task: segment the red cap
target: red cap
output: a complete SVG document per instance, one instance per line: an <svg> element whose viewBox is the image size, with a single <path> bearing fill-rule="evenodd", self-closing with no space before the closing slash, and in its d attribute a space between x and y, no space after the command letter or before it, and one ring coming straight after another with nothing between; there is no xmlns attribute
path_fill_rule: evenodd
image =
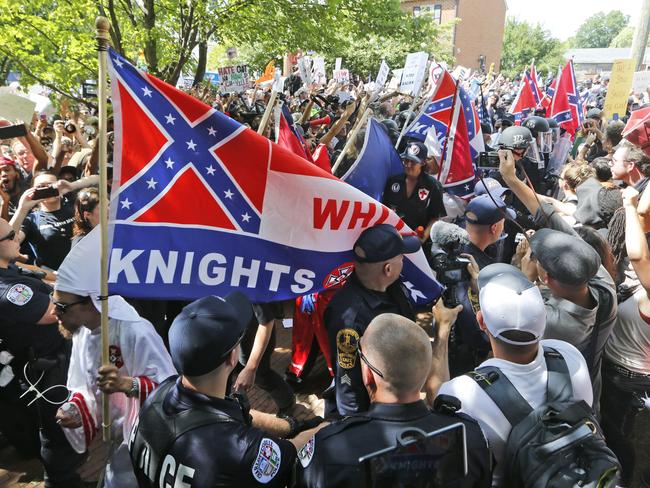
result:
<svg viewBox="0 0 650 488"><path fill-rule="evenodd" d="M8 165L16 167L16 162L4 156L0 156L0 167Z"/></svg>
<svg viewBox="0 0 650 488"><path fill-rule="evenodd" d="M329 115L326 116L322 118L316 119L310 121L309 124L311 127L319 125L328 125L331 123L331 119Z"/></svg>

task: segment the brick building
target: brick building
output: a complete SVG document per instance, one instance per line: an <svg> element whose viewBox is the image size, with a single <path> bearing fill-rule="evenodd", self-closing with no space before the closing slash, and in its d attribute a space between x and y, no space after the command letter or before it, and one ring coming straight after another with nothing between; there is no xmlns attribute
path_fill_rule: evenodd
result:
<svg viewBox="0 0 650 488"><path fill-rule="evenodd" d="M445 23L459 18L453 32L453 54L457 64L474 69L479 69L483 61L486 72L492 62L495 62L495 70L499 71L507 6L505 0L402 0L401 5L403 10L411 12L415 15L430 14L438 23Z"/></svg>

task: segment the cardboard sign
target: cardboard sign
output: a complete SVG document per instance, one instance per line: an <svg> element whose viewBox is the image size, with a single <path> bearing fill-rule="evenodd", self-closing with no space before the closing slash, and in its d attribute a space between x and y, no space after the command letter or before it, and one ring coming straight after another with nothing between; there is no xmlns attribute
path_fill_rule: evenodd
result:
<svg viewBox="0 0 650 488"><path fill-rule="evenodd" d="M280 68L275 68L274 79L272 87L272 90L277 92L281 92L283 91L284 81L284 77L282 77L282 72Z"/></svg>
<svg viewBox="0 0 650 488"><path fill-rule="evenodd" d="M311 69L310 64L308 59L304 57L298 58L299 75L304 85L308 87L312 84L311 73Z"/></svg>
<svg viewBox="0 0 650 488"><path fill-rule="evenodd" d="M376 80L376 84L380 87L384 86L388 78L389 72L390 74L390 69L385 60L382 60L377 76Z"/></svg>
<svg viewBox="0 0 650 488"><path fill-rule="evenodd" d="M312 72L312 77L313 83L320 85L326 85L327 81L324 58L320 57L316 57L313 59Z"/></svg>
<svg viewBox="0 0 650 488"><path fill-rule="evenodd" d="M610 81L604 106L604 111L607 118L612 119L616 113L619 118L625 116L629 94L632 84L634 74L635 62L631 59L620 59L614 61L610 77Z"/></svg>
<svg viewBox="0 0 650 488"><path fill-rule="evenodd" d="M644 93L650 85L650 69L645 71L639 71L634 73L632 87L634 93Z"/></svg>
<svg viewBox="0 0 650 488"><path fill-rule="evenodd" d="M25 97L9 93L0 93L0 117L4 118L12 122L23 121L21 122L31 123L32 117L35 109L36 103Z"/></svg>
<svg viewBox="0 0 650 488"><path fill-rule="evenodd" d="M335 59L335 66L334 71L337 71L341 69L342 63L342 58L339 57Z"/></svg>
<svg viewBox="0 0 650 488"><path fill-rule="evenodd" d="M221 79L221 90L224 92L242 92L249 87L249 76L248 65L238 65L234 66L218 68L218 73Z"/></svg>
<svg viewBox="0 0 650 488"><path fill-rule="evenodd" d="M424 52L408 53L403 70L400 86L400 91L405 94L409 94L416 97L418 95L424 79L428 58L428 53Z"/></svg>
<svg viewBox="0 0 650 488"><path fill-rule="evenodd" d="M333 78L339 83L343 84L344 85L349 83L350 79L349 70L345 69L340 69L338 70L334 70L333 74Z"/></svg>
<svg viewBox="0 0 650 488"><path fill-rule="evenodd" d="M398 90L401 81L403 70L402 68L398 69L392 70L393 76L389 83L388 88L389 91L394 91Z"/></svg>

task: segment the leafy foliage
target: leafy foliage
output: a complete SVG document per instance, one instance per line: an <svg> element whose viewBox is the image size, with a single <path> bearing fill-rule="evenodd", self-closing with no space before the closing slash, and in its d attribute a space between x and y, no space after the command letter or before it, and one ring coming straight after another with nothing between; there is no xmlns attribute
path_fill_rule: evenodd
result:
<svg viewBox="0 0 650 488"><path fill-rule="evenodd" d="M508 17L505 27L501 66L501 72L508 77L513 77L519 74L528 67L534 59L538 72L549 71L555 72L559 64L563 64L563 45L559 40L554 38L539 24L533 25L527 22Z"/></svg>
<svg viewBox="0 0 650 488"><path fill-rule="evenodd" d="M571 47L578 48L608 48L616 36L628 25L629 17L625 15L620 11L615 10L608 13L601 12L597 13L586 19L584 23L580 26L576 34L570 41Z"/></svg>
<svg viewBox="0 0 650 488"><path fill-rule="evenodd" d="M0 66L6 73L8 65L21 72L28 81L36 81L67 97L79 99L80 84L85 80L96 78L97 66L94 36L94 18L104 14L111 22L111 40L114 48L132 62L173 84L183 75L194 74L195 84L201 80L207 66L222 62L218 50L208 60L208 43L238 48L241 58L250 62L254 68L262 69L270 59L301 49L320 53L333 63L334 57L345 57L345 67L361 72L375 71L382 56L394 67L401 66L408 51L427 50L437 59L450 60L449 28L437 25L428 15L416 18L402 11L398 0L70 0L64 1L38 0L0 0L0 25L4 39L0 46Z"/></svg>

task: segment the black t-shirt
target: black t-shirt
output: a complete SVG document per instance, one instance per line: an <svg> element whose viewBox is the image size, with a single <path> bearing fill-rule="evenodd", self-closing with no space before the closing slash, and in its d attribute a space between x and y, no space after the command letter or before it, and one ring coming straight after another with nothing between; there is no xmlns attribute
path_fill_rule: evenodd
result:
<svg viewBox="0 0 650 488"><path fill-rule="evenodd" d="M59 332L56 322L46 325L36 325L48 310L50 288L40 280L10 264L9 268L0 268L0 337L2 341L0 348L9 351L20 362L28 361L30 346L37 357L43 357L52 355L63 345L65 341Z"/></svg>
<svg viewBox="0 0 650 488"><path fill-rule="evenodd" d="M402 174L391 176L387 182L383 194L382 203L392 209L412 230L416 230L418 226L426 227L432 219L447 216L442 197L443 191L441 184L433 177L423 172L419 177L411 196L407 196L406 175Z"/></svg>
<svg viewBox="0 0 650 488"><path fill-rule="evenodd" d="M36 264L56 271L71 248L72 228L74 220L74 209L72 205L64 202L59 210L49 212L38 209L27 216L22 226L22 230L25 234L25 240L29 242L34 251L36 258Z"/></svg>

